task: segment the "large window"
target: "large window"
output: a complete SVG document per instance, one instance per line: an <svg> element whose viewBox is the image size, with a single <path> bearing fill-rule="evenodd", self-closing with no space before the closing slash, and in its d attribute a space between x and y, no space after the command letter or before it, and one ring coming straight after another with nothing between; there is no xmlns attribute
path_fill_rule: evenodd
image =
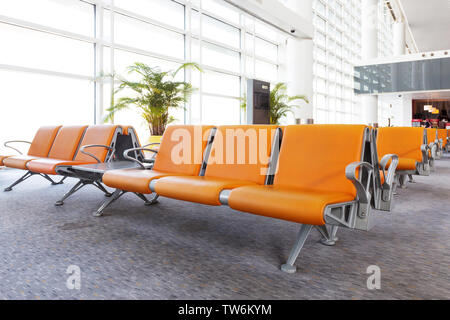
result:
<svg viewBox="0 0 450 320"><path fill-rule="evenodd" d="M95 7L91 3L75 0L1 0L0 6L0 84L2 95L0 106L0 142L12 139L30 140L39 126L44 125L90 123L95 123Z"/></svg>
<svg viewBox="0 0 450 320"><path fill-rule="evenodd" d="M279 57L279 48L284 42L284 36L271 27L221 0L132 0L1 0L0 5L0 39L2 46L0 53L0 80L3 88L1 105L7 108L6 117L0 117L0 140L20 134L24 139L30 139L38 126L45 124L74 123L101 123L105 110L110 106L112 94L117 86L117 80L111 81L111 74L127 75L127 67L135 62L143 62L163 70L175 69L182 63L194 61L200 64L204 72L200 73L189 70L179 74L180 80L189 81L198 89L184 109L174 110L172 115L176 118L178 123L209 124L239 124L245 121L239 100L244 96L247 76L274 83L278 81ZM114 122L120 124L130 124L136 127L143 140L148 137L148 128L136 112L122 111L115 116ZM114 97L131 93L124 91Z"/></svg>
<svg viewBox="0 0 450 320"><path fill-rule="evenodd" d="M360 59L361 53L361 7L361 1L351 0L346 1L336 0L332 1L322 0L313 0L314 48L314 117L316 123L358 123L360 118L359 99L353 92L353 61Z"/></svg>
<svg viewBox="0 0 450 320"><path fill-rule="evenodd" d="M200 90L192 97L191 106L187 115L187 121L191 123L227 124L232 123L241 123L245 121L244 114L240 107L240 99L244 94L245 90L246 78L255 78L272 82L278 81L278 51L283 39L280 33L275 31L256 19L235 9L223 1L204 0L200 1L193 1L187 13L191 15L187 19L191 32L187 40L190 44L187 53L187 59L200 63L205 73L191 72L191 83Z"/></svg>
<svg viewBox="0 0 450 320"><path fill-rule="evenodd" d="M354 94L353 67L355 61L361 60L361 0L313 0L313 22L315 30L314 39L314 91L315 121L319 123L356 123L360 122L361 109L360 98ZM380 0L378 8L378 56L392 56L392 17L386 6L385 2ZM389 117L389 106L380 102L379 124L386 125Z"/></svg>

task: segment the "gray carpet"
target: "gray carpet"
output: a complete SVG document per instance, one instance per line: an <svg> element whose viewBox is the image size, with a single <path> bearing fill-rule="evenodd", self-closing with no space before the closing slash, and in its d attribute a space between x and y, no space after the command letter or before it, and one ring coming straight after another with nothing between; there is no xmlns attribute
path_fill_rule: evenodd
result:
<svg viewBox="0 0 450 320"><path fill-rule="evenodd" d="M313 230L297 262L298 270L296 274L287 274L280 271L278 266L287 258L298 229L297 224L237 212L225 207L211 207L161 198L158 204L147 208L134 194L127 194L110 207L104 217L96 218L90 214L104 201L105 197L90 185L66 201L64 207L56 207L52 204L75 182L68 179L64 185L52 186L41 177L33 177L15 188L12 192L0 192L0 298L5 299L309 299L450 299L450 156L437 162L436 172L429 177L415 177L416 183L408 185L408 189L398 191L395 212L379 214L379 224L369 232L340 229L338 233L340 240L333 248L318 244L319 234ZM368 290L366 269L370 264L381 267L381 290ZM68 265L78 265L81 270L81 290L69 290L66 286ZM0 172L0 185L2 189L24 172L3 168Z"/></svg>

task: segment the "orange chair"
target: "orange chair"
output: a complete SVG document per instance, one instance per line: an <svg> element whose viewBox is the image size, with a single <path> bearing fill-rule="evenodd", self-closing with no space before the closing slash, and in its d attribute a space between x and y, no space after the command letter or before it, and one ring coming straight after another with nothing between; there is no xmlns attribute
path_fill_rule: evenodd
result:
<svg viewBox="0 0 450 320"><path fill-rule="evenodd" d="M378 155L380 157L385 154L397 154L399 159L396 172L396 179L400 187L404 187L405 180L407 175L408 175L412 181L412 175L429 175L431 163L433 159L430 155L430 146L427 145L427 138L428 132L424 128L406 127L388 127L378 129L377 141ZM385 164L389 167L389 162Z"/></svg>
<svg viewBox="0 0 450 320"><path fill-rule="evenodd" d="M28 171L20 178L8 187L3 190L6 191L11 191L13 187L35 174L30 172L26 166L29 161L37 159L47 158L56 136L61 127L62 126L45 126L38 129L31 143L29 142L20 140L8 141L4 145L15 150L21 155L3 157L2 162L4 166L24 170ZM27 155L22 155L21 152L13 147L8 145L12 143L26 143L30 145ZM57 184L62 183L53 181L53 180L45 174L41 176L48 180L53 184Z"/></svg>
<svg viewBox="0 0 450 320"><path fill-rule="evenodd" d="M440 159L445 151L447 151L447 142L448 144L447 138L448 132L447 134L447 129L437 129L438 141L438 159Z"/></svg>
<svg viewBox="0 0 450 320"><path fill-rule="evenodd" d="M268 164L267 159L261 159L261 155L268 157L271 149L272 139L277 127L270 125L236 125L234 126L219 126L214 138L210 155L208 159L204 176L176 176L164 177L150 182L150 189L159 195L181 200L211 205L221 205L219 197L221 192L225 189L229 190L246 185L264 185Z"/></svg>
<svg viewBox="0 0 450 320"><path fill-rule="evenodd" d="M274 139L259 137L258 146L272 143L270 162L266 165L245 163L241 164L235 163L239 157L235 154L229 158L234 160L234 164L215 163L214 151L219 149L224 142L220 134L216 134L204 177L165 177L150 181L150 189L160 195L176 199L212 205L228 205L235 210L296 222L302 224L297 241L286 264L281 267L283 271L292 273L296 270L294 263L312 227L316 227L322 235L324 244L332 245L336 241L335 232L338 226L367 230L371 228L370 210L371 204L372 164L363 160L372 158L371 152L369 128L365 126L351 125L293 125L283 129L281 147L278 155L277 142L281 130L277 129ZM239 126L233 127L218 127L218 133L227 129L238 130ZM267 130L274 130L269 126L252 126ZM327 148L317 148L318 145L327 145ZM246 147L245 152L252 148Z"/></svg>
<svg viewBox="0 0 450 320"><path fill-rule="evenodd" d="M398 155L392 153L384 154L379 153L377 149L377 136L378 132L377 129L372 129L371 132L372 160L371 162L374 167L373 177L374 181L373 196L373 205L375 209L386 211L391 211L393 204L393 196L396 186L396 172L399 161ZM382 152L386 152L386 150L382 150ZM378 167L378 170L374 169Z"/></svg>
<svg viewBox="0 0 450 320"><path fill-rule="evenodd" d="M79 147L81 139L85 133L87 126L63 126L59 131L55 139L47 158L36 159L29 161L26 165L27 169L33 173L53 175L57 175L56 170L55 172L56 165L63 163L72 163Z"/></svg>
<svg viewBox="0 0 450 320"><path fill-rule="evenodd" d="M73 170L72 168L79 165L94 164L100 164L106 162L111 161L114 156L117 137L122 131L121 127L117 125L93 125L87 127L82 137L73 160L57 159L45 159L33 160L27 165L29 169L35 172L43 172L61 175L64 177L73 177L80 180L54 205L61 206L67 198L82 188L87 185L93 185L103 192L107 196L112 196L100 182L87 176L83 176ZM62 152L54 155L60 156ZM69 157L69 152L66 157Z"/></svg>
<svg viewBox="0 0 450 320"><path fill-rule="evenodd" d="M215 130L212 126L172 125L166 128L160 146L158 150L150 149L146 147L141 147L129 149L124 152L128 159L138 162L140 169L125 169L108 171L103 174L102 181L105 185L116 189L111 198L102 205L94 214L96 216L101 216L107 207L127 192L132 192L145 201L147 205L155 203L158 196L157 194L150 201L143 195L152 193L149 187L150 182L154 179L172 175L183 176L197 176L203 173L202 169L203 165L202 161L204 152L210 147ZM156 154L153 167L150 171L142 161L129 156L130 152L148 151ZM180 155L180 146L187 146L181 155L185 159L176 159L173 155Z"/></svg>
<svg viewBox="0 0 450 320"><path fill-rule="evenodd" d="M3 161L5 159L9 157L12 157L10 156L0 156L0 167L3 166L4 166Z"/></svg>
<svg viewBox="0 0 450 320"><path fill-rule="evenodd" d="M427 135L427 141L429 152L428 150L428 155L430 159L430 167L432 171L434 168L434 160L439 159L440 159L439 151L439 147L438 130L434 128L428 128L426 129Z"/></svg>

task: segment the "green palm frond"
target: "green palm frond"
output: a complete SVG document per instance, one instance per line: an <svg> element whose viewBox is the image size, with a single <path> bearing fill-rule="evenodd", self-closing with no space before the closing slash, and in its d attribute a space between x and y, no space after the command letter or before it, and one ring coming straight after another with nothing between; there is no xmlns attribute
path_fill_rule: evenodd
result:
<svg viewBox="0 0 450 320"><path fill-rule="evenodd" d="M290 96L286 93L287 89L286 83L281 82L275 84L270 93L270 118L271 124L279 124L280 119L284 117L289 113L294 114L293 109L301 106L295 105L291 105L290 103L297 100L302 100L306 103L310 103L306 95L298 95ZM240 98L240 106L242 109L246 109L246 94L244 94L244 97Z"/></svg>
<svg viewBox="0 0 450 320"><path fill-rule="evenodd" d="M169 115L169 110L173 108L184 108L184 105L195 90L190 83L173 80L180 70L187 68L193 68L203 72L199 65L195 63L187 63L183 64L174 71L162 71L157 67L151 67L143 63L137 62L127 68L128 74L133 74L138 75L139 80L131 81L123 77L114 75L113 77L119 80L120 84L114 92L112 98L112 106L107 111L104 121L109 121L113 120L115 114L119 111L133 107L137 109L141 116L148 124L152 135L162 135L165 128L168 123L175 121L175 119ZM125 89L133 90L133 97L124 97L114 100L114 95Z"/></svg>
<svg viewBox="0 0 450 320"><path fill-rule="evenodd" d="M271 124L279 124L279 121L289 113L294 114L293 109L300 107L297 105L291 105L290 103L297 100L302 100L307 103L309 103L308 98L304 95L299 95L289 96L287 93L287 87L286 83L281 82L276 84L270 93L270 118Z"/></svg>

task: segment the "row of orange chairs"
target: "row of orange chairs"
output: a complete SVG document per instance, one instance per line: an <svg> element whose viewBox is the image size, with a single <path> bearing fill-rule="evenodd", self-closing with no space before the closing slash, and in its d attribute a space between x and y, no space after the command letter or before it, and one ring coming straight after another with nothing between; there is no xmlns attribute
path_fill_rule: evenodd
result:
<svg viewBox="0 0 450 320"><path fill-rule="evenodd" d="M127 192L133 192L150 204L156 203L158 196L215 206L226 205L239 211L300 223L300 231L287 262L281 269L287 272L295 272L295 261L310 231L314 227L321 233L323 244L332 245L337 241L336 232L338 227L367 230L372 227L372 209L391 211L395 187L405 175L428 174L435 146L427 143L428 136L423 128L381 128L377 130L363 125L295 125L283 127L275 126L169 126L165 132L158 150L139 146L137 136L129 149L122 148L115 154L117 135L129 135L120 126L93 126L86 129L103 131L95 136L108 139L99 141L78 142L81 152L87 148L104 153L87 155L89 158L78 158L78 151L73 151L64 162L55 161L53 149L58 135L48 134L48 140L54 139L46 157L37 156L31 147L27 157L33 157L21 169L28 170L29 174L59 174L66 176L70 173L81 181L86 178L77 176L77 167L99 162L130 161L135 165L115 170L105 170L99 179L91 179L103 187L101 183L116 189L95 214L99 216L111 204ZM153 165L149 165L142 156L145 149L155 154ZM6 167L18 160L11 157L3 161ZM144 197L145 193L152 195L151 201ZM123 153L119 160L117 153ZM109 135L104 132L114 132Z"/></svg>

